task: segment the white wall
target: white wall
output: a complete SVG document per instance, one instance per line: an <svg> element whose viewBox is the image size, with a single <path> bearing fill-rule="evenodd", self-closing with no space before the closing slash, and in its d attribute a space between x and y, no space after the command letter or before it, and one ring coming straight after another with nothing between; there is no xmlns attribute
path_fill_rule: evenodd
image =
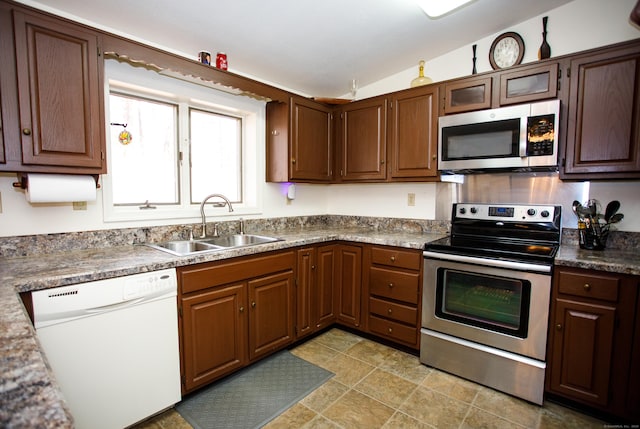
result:
<svg viewBox="0 0 640 429"><path fill-rule="evenodd" d="M287 201L285 185L264 183L262 187L263 197L263 217L334 214L434 219L436 215L436 196L441 194L437 184L429 183L385 184L297 185L296 200ZM628 22L628 16L636 1L630 0L603 1L599 0L576 0L549 12L548 39L553 56L561 55L640 37L640 31ZM0 236L11 236L180 223L171 221L106 223L102 219L101 191L98 192L98 202L88 204L86 211L73 211L71 204L33 205L28 204L22 192L11 187L16 175L0 173ZM640 232L640 182L592 183L592 196L606 202L613 198L620 199L626 218L619 226L620 230ZM471 70L471 44L438 58L428 59L428 43L425 43L426 74L436 81L468 75ZM359 89L357 95L359 99L407 88L410 82L417 74L417 66L398 73L376 83ZM536 61L538 47L541 42L541 16L504 30L517 31L524 39L526 44L524 63ZM487 54L492 41L502 31L478 41L478 72L490 70ZM416 206L407 206L407 193L415 193Z"/></svg>

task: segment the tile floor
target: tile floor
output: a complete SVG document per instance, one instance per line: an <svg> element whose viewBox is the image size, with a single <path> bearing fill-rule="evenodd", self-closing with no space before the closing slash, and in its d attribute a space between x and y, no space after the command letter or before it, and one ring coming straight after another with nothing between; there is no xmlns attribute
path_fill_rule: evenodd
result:
<svg viewBox="0 0 640 429"><path fill-rule="evenodd" d="M546 428L603 428L603 422L551 403L540 407L420 364L417 357L338 329L333 329L291 350L293 354L335 373L334 377L265 426L265 429L318 428L385 428ZM135 429L191 429L176 411L171 410L135 427Z"/></svg>

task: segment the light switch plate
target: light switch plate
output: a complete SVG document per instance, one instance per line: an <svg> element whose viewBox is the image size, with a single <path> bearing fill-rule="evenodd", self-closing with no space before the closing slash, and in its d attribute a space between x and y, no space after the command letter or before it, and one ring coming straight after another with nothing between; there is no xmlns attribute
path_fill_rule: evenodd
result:
<svg viewBox="0 0 640 429"><path fill-rule="evenodd" d="M79 202L73 202L73 210L87 210L87 202L83 201Z"/></svg>

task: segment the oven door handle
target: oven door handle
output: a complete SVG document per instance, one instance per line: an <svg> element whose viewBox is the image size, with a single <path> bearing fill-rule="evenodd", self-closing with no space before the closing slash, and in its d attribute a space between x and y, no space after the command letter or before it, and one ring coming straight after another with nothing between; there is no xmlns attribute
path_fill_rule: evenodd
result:
<svg viewBox="0 0 640 429"><path fill-rule="evenodd" d="M425 258L436 259L466 263L470 263L485 266L487 266L525 271L531 271L543 273L551 273L551 265L543 265L519 262L487 258L482 258L452 254L427 251L423 251L423 255Z"/></svg>

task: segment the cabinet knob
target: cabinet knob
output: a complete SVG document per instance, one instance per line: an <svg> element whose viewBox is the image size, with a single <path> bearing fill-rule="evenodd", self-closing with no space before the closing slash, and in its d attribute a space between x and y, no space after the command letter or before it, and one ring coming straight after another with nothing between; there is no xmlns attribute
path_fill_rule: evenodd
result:
<svg viewBox="0 0 640 429"><path fill-rule="evenodd" d="M395 256L391 256L390 258L391 262L395 262L395 258L396 260Z"/></svg>
<svg viewBox="0 0 640 429"><path fill-rule="evenodd" d="M557 324L556 326L556 330L559 331L563 330L562 329L562 325L561 324Z"/></svg>
<svg viewBox="0 0 640 429"><path fill-rule="evenodd" d="M381 160L381 164L384 164L386 162L383 160Z"/></svg>
<svg viewBox="0 0 640 429"><path fill-rule="evenodd" d="M244 311L244 307L242 306L239 308L239 312L243 312Z"/></svg>
<svg viewBox="0 0 640 429"><path fill-rule="evenodd" d="M315 268L315 265L312 265L311 268L313 270L315 270L316 266Z"/></svg>
<svg viewBox="0 0 640 429"><path fill-rule="evenodd" d="M23 128L22 132L23 134L29 136L27 135L31 135L31 129L29 128Z"/></svg>
<svg viewBox="0 0 640 429"><path fill-rule="evenodd" d="M436 160L437 159L437 155L433 155L432 158L432 160Z"/></svg>
<svg viewBox="0 0 640 429"><path fill-rule="evenodd" d="M291 161L293 165L294 164L296 163L296 159L292 159Z"/></svg>
<svg viewBox="0 0 640 429"><path fill-rule="evenodd" d="M591 285L587 283L586 282L583 286L583 289L586 291L590 291L591 289Z"/></svg>
<svg viewBox="0 0 640 429"><path fill-rule="evenodd" d="M388 310L388 314L392 314L392 310L390 307Z"/></svg>
<svg viewBox="0 0 640 429"><path fill-rule="evenodd" d="M391 327L389 327L388 330L389 333L392 333L393 331Z"/></svg>
<svg viewBox="0 0 640 429"><path fill-rule="evenodd" d="M252 308L255 308L256 304L255 302L252 302L251 305Z"/></svg>
<svg viewBox="0 0 640 429"><path fill-rule="evenodd" d="M278 136L279 135L279 131L277 130L272 130L271 134L274 136Z"/></svg>
<svg viewBox="0 0 640 429"><path fill-rule="evenodd" d="M391 288L395 287L394 286L394 283L390 282L392 283L389 283L388 287Z"/></svg>

